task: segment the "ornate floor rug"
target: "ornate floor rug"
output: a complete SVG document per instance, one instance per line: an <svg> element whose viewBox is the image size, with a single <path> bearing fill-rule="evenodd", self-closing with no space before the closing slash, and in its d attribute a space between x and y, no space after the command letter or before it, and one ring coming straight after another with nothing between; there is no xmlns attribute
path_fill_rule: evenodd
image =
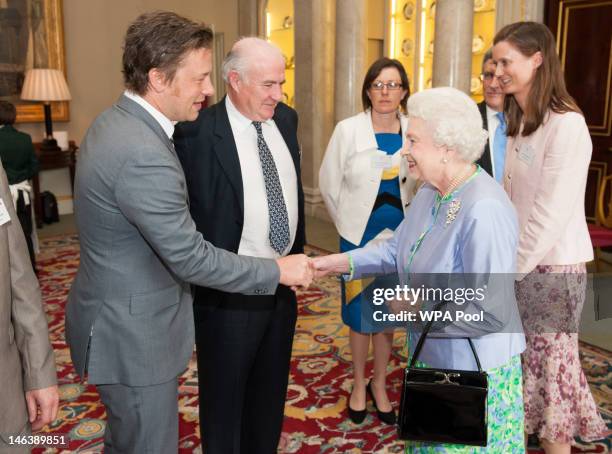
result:
<svg viewBox="0 0 612 454"><path fill-rule="evenodd" d="M339 305L339 286L337 278L328 278L319 281L308 290L299 294L299 316L296 330L282 438L279 447L279 453L325 454L340 453L403 453L403 445L396 437L395 428L379 423L369 402L369 413L364 423L358 426L351 423L346 414L347 397L352 383L347 328L341 323ZM48 317L52 343L56 354L61 399L58 419L44 430L56 434L66 434L69 439L69 449L36 448L33 453L102 453L102 440L105 424L105 412L94 386L81 384L75 374L64 338L64 310L66 298L78 265L79 255L78 239L74 235L43 240L38 260L43 297ZM612 360L610 352L581 343L581 355L585 372L602 414L612 429ZM194 357L186 373L180 378L180 427L180 453L201 453L198 423L197 374ZM389 393L397 408L401 382L401 367L405 360L404 336L397 333L389 367ZM578 440L573 453L610 453L612 437L595 443L585 443ZM311 247L308 252L315 255L323 252ZM529 453L540 453L536 446Z"/></svg>

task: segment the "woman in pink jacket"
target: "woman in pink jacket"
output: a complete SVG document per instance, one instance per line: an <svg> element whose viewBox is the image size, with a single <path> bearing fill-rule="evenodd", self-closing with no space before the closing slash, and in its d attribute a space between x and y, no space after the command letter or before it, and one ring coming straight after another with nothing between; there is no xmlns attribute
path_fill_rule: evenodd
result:
<svg viewBox="0 0 612 454"><path fill-rule="evenodd" d="M504 186L518 213L519 229L517 299L527 339L527 348L523 355L525 429L528 434L537 434L546 453L570 453L571 442L575 436L590 440L603 437L606 431L583 373L578 354L578 326L586 292L586 263L594 258L585 218L584 199L588 168L592 151L592 145L584 117L573 98L567 93L552 33L542 23L520 22L505 26L494 38L493 58L497 66L496 73L506 97L504 110L506 117L508 138L504 176Z"/></svg>

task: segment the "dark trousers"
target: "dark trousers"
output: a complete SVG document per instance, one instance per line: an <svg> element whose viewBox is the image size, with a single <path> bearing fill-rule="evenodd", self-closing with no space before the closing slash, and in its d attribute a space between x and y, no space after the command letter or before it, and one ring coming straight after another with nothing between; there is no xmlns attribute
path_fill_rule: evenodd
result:
<svg viewBox="0 0 612 454"><path fill-rule="evenodd" d="M207 454L276 454L282 427L293 338L297 315L296 295L288 287L280 286L275 296L252 296L223 294L221 303L216 306L194 304L201 428L203 451Z"/></svg>
<svg viewBox="0 0 612 454"><path fill-rule="evenodd" d="M32 210L30 204L26 205L23 190L18 190L18 197L16 207L16 213L24 233L33 269L36 274L36 263L32 237L33 227Z"/></svg>

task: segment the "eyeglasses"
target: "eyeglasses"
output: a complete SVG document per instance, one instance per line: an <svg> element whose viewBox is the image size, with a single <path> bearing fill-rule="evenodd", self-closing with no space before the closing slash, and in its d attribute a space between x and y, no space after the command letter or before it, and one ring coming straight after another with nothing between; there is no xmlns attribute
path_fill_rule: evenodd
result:
<svg viewBox="0 0 612 454"><path fill-rule="evenodd" d="M381 81L378 81L371 84L370 86L371 90L382 91L385 86L389 90L397 90L403 87L402 83L397 82L393 81L385 83Z"/></svg>
<svg viewBox="0 0 612 454"><path fill-rule="evenodd" d="M483 81L491 81L495 77L495 73L491 72L487 72L480 75L480 79Z"/></svg>

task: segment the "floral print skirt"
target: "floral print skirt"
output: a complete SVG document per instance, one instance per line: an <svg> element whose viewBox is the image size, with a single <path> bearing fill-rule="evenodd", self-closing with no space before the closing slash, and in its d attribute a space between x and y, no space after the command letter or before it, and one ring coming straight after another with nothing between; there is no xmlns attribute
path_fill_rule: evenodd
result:
<svg viewBox="0 0 612 454"><path fill-rule="evenodd" d="M587 442L604 437L607 429L598 411L581 366L579 355L578 327L586 295L587 276L585 263L571 265L541 265L516 284L516 296L525 331L527 346L522 356L524 384L525 430L551 442L570 443L578 435Z"/></svg>
<svg viewBox="0 0 612 454"><path fill-rule="evenodd" d="M496 368L487 371L488 377L487 415L488 421L487 447L446 444L437 444L406 441L406 454L416 453L420 454L447 453L458 454L505 453L514 454L525 453L524 434L524 419L522 395L522 377L520 356L516 355L510 359L508 363ZM417 361L417 365L422 367L424 365Z"/></svg>

